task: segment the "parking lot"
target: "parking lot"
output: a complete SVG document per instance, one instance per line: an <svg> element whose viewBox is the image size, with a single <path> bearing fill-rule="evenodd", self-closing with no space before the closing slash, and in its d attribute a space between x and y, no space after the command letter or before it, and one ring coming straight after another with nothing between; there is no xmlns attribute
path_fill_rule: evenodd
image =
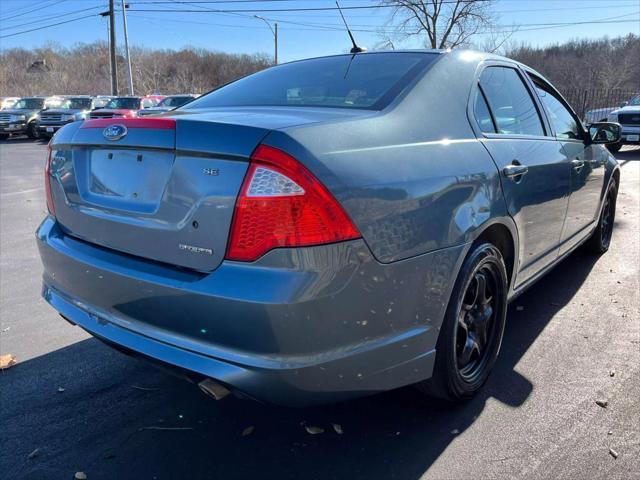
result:
<svg viewBox="0 0 640 480"><path fill-rule="evenodd" d="M640 321L639 302L640 228L640 149L625 148L617 155L621 164L621 182L612 248L600 259L578 251L511 305L502 352L490 381L475 400L457 407L426 400L410 388L336 405L303 409L285 409L229 397L217 403L201 393L196 387L109 348L63 320L39 298L41 267L33 235L45 212L43 177L46 143L18 138L0 143L0 288L0 351L15 354L18 364L0 373L0 476L4 479L65 479L82 470L89 479L288 478L298 479L359 478L433 479L452 478L640 478ZM323 432L311 435L306 427L320 427ZM606 409L595 403L606 399Z"/></svg>

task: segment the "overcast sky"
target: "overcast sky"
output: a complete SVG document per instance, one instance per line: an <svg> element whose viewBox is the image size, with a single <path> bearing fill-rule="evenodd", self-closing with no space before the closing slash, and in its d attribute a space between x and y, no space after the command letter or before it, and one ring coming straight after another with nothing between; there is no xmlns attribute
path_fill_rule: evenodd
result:
<svg viewBox="0 0 640 480"><path fill-rule="evenodd" d="M272 11L224 13L214 12L206 9L231 9L235 10L334 7L334 0L222 1L203 3L176 0L129 0L131 6L127 14L130 43L149 47L178 49L187 45L234 53L273 53L273 36L267 25L252 15L260 15L272 23L279 22L279 53L281 61L344 52L350 45L347 35L340 29L341 21L336 11L277 12ZM513 39L536 45L544 45L576 38L594 38L632 33L640 34L640 0L498 0L495 11L499 16L499 25L503 28L520 25ZM15 47L36 47L52 41L68 46L81 42L107 39L107 20L97 15L107 4L107 0L0 0L0 45L0 49ZM384 29L388 14L388 9L345 10L345 14L360 44L371 48L381 41L380 28ZM377 4L368 0L341 0L343 7ZM25 31L84 16L88 18L35 31ZM603 21L612 23L585 23L578 25L552 26L548 23L589 22ZM117 40L122 43L122 18L117 16ZM420 48L420 42L413 41L395 47ZM151 12L142 10L171 10L171 12Z"/></svg>

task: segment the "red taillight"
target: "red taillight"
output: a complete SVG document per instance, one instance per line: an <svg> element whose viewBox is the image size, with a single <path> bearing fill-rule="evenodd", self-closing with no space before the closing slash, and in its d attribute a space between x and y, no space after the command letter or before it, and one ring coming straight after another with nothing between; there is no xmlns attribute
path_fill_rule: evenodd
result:
<svg viewBox="0 0 640 480"><path fill-rule="evenodd" d="M298 161L283 151L261 144L254 152L236 203L226 258L239 261L251 261L255 260L271 249L279 247L297 247L317 245L359 238L360 234L340 205L326 188Z"/></svg>
<svg viewBox="0 0 640 480"><path fill-rule="evenodd" d="M52 195L51 184L51 170L52 154L52 150L49 145L47 158L45 166L45 188L47 209L51 215L55 216L55 208L53 199Z"/></svg>

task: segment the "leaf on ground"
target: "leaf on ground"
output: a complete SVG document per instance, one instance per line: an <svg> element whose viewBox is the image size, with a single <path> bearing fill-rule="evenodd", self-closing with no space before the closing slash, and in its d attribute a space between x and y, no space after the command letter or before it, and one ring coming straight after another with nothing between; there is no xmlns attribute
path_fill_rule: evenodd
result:
<svg viewBox="0 0 640 480"><path fill-rule="evenodd" d="M324 433L324 429L320 427L314 426L306 426L305 428L308 433L312 435L320 434Z"/></svg>
<svg viewBox="0 0 640 480"><path fill-rule="evenodd" d="M608 405L608 401L603 399L597 399L595 403L599 406L603 408L606 408Z"/></svg>
<svg viewBox="0 0 640 480"><path fill-rule="evenodd" d="M9 368L14 365L16 364L16 358L14 355L10 354L6 354L4 355L0 355L0 369L3 370Z"/></svg>
<svg viewBox="0 0 640 480"><path fill-rule="evenodd" d="M66 389L62 387L58 387L57 391L60 393L64 392L65 390Z"/></svg>
<svg viewBox="0 0 640 480"><path fill-rule="evenodd" d="M332 426L334 430L337 434L342 435L344 432L341 425L336 423L332 423Z"/></svg>
<svg viewBox="0 0 640 480"><path fill-rule="evenodd" d="M617 459L619 455L617 451L611 448L609 448L609 452L614 459Z"/></svg>
<svg viewBox="0 0 640 480"><path fill-rule="evenodd" d="M35 458L39 454L40 450L41 449L37 448L31 452L28 456L29 459Z"/></svg>
<svg viewBox="0 0 640 480"><path fill-rule="evenodd" d="M87 480L87 475L83 472L80 471L75 473L74 478L76 480Z"/></svg>
<svg viewBox="0 0 640 480"><path fill-rule="evenodd" d="M245 436L251 435L255 429L255 427L253 426L248 426L243 430L242 434L243 438Z"/></svg>

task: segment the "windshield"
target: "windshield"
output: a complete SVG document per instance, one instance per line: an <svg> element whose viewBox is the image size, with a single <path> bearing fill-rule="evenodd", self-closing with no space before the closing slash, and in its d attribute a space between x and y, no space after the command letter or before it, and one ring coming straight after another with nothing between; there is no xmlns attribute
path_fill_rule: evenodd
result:
<svg viewBox="0 0 640 480"><path fill-rule="evenodd" d="M640 105L640 95L636 95L630 100L628 105L635 106L636 106Z"/></svg>
<svg viewBox="0 0 640 480"><path fill-rule="evenodd" d="M344 55L299 61L267 69L233 82L189 103L185 109L225 106L297 106L381 109L393 99L412 77L438 56L434 54L414 53L370 53L372 54Z"/></svg>
<svg viewBox="0 0 640 480"><path fill-rule="evenodd" d="M179 107L185 104L193 99L193 97L187 96L182 96L178 97L168 97L162 100L158 105L158 107L162 107L175 108Z"/></svg>
<svg viewBox="0 0 640 480"><path fill-rule="evenodd" d="M87 109L91 108L92 98L73 98L65 100L60 108L65 109L79 109L77 110Z"/></svg>
<svg viewBox="0 0 640 480"><path fill-rule="evenodd" d="M22 98L16 102L12 108L19 109L29 109L33 110L38 109L44 109L44 99L40 98Z"/></svg>
<svg viewBox="0 0 640 480"><path fill-rule="evenodd" d="M115 98L109 101L105 106L105 108L110 109L125 109L138 110L140 107L140 102L139 98L123 97Z"/></svg>

